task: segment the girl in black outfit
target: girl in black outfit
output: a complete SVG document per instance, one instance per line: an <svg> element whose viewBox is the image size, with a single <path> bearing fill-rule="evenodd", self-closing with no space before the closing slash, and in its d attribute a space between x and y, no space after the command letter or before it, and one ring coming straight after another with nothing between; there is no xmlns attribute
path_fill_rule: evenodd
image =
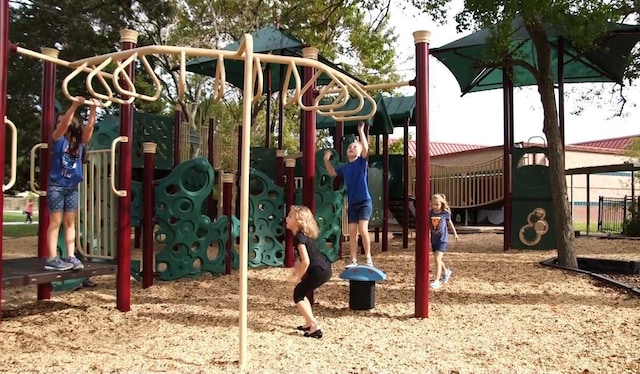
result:
<svg viewBox="0 0 640 374"><path fill-rule="evenodd" d="M307 207L293 205L286 219L286 227L295 235L294 242L294 247L296 255L296 260L289 283L295 286L293 294L294 302L298 310L305 320L305 324L296 328L305 332L304 337L320 338L324 335L313 314L311 305L306 295L313 291L329 280L332 274L331 263L323 253L318 250L315 240L318 236L318 227L313 215Z"/></svg>

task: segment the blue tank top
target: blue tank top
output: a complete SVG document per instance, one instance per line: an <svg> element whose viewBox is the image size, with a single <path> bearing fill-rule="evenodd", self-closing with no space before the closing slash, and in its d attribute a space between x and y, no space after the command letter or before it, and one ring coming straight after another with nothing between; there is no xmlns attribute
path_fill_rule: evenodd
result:
<svg viewBox="0 0 640 374"><path fill-rule="evenodd" d="M51 164L49 175L49 183L54 183L63 187L76 187L83 179L82 157L82 153L84 150L84 146L80 144L78 155L69 154L69 143L64 135L58 140L53 142Z"/></svg>
<svg viewBox="0 0 640 374"><path fill-rule="evenodd" d="M352 162L347 162L346 164L342 165L335 169L337 174L343 177L346 187L347 196L349 204L357 204L371 199L368 187L368 167L367 160L361 157L359 157Z"/></svg>

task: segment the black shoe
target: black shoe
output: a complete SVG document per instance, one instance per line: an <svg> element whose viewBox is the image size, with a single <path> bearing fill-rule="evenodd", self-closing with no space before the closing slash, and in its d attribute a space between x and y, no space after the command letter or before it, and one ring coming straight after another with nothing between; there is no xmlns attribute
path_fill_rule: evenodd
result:
<svg viewBox="0 0 640 374"><path fill-rule="evenodd" d="M310 330L310 327L306 327L301 325L302 326L297 326L297 328L296 329L300 331L305 331L305 332Z"/></svg>
<svg viewBox="0 0 640 374"><path fill-rule="evenodd" d="M323 337L323 333L321 329L318 329L312 333L306 332L304 333L304 337L307 337L319 339Z"/></svg>
<svg viewBox="0 0 640 374"><path fill-rule="evenodd" d="M93 281L90 279L86 279L82 284L83 287L92 288L97 286L97 283Z"/></svg>

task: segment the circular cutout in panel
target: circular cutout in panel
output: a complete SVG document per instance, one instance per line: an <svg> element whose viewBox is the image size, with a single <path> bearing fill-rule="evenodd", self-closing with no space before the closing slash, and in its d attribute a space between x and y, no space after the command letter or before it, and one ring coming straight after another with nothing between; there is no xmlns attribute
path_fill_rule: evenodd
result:
<svg viewBox="0 0 640 374"><path fill-rule="evenodd" d="M190 249L192 253L193 252L196 252L200 250L200 243L196 241L197 242L193 242Z"/></svg>
<svg viewBox="0 0 640 374"><path fill-rule="evenodd" d="M193 268L197 270L201 268L202 264L202 260L198 257L196 257L195 259L194 257L192 264Z"/></svg>
<svg viewBox="0 0 640 374"><path fill-rule="evenodd" d="M167 234L159 230L155 234L155 238L159 243L163 244L166 242L167 238Z"/></svg>
<svg viewBox="0 0 640 374"><path fill-rule="evenodd" d="M206 237L208 234L208 230L205 228L201 227L196 231L196 235L198 239L202 239Z"/></svg>
<svg viewBox="0 0 640 374"><path fill-rule="evenodd" d="M159 272L164 272L168 270L169 266L166 262L159 262L156 266L156 271Z"/></svg>
<svg viewBox="0 0 640 374"><path fill-rule="evenodd" d="M180 252L188 253L188 246L183 243L177 243L173 245L172 250L177 253Z"/></svg>
<svg viewBox="0 0 640 374"><path fill-rule="evenodd" d="M264 184L261 180L256 178L252 178L249 186L250 194L256 196L262 195L266 189Z"/></svg>
<svg viewBox="0 0 640 374"><path fill-rule="evenodd" d="M251 238L252 243L256 244L260 243L260 237L257 235L252 235Z"/></svg>
<svg viewBox="0 0 640 374"><path fill-rule="evenodd" d="M176 217L174 216L171 216L168 221L168 222L170 225L174 225L180 220Z"/></svg>
<svg viewBox="0 0 640 374"><path fill-rule="evenodd" d="M169 184L165 189L166 194L171 196L176 194L179 190L178 186L174 184Z"/></svg>
<svg viewBox="0 0 640 374"><path fill-rule="evenodd" d="M220 252L220 244L217 242L213 242L208 246L207 251L207 259L210 261L214 261L219 256Z"/></svg>
<svg viewBox="0 0 640 374"><path fill-rule="evenodd" d="M283 259L284 257L284 252L283 250L279 250L275 252L275 257L278 259Z"/></svg>
<svg viewBox="0 0 640 374"><path fill-rule="evenodd" d="M194 208L194 204L190 199L183 197L174 199L171 203L171 210L174 215L183 215L191 213Z"/></svg>

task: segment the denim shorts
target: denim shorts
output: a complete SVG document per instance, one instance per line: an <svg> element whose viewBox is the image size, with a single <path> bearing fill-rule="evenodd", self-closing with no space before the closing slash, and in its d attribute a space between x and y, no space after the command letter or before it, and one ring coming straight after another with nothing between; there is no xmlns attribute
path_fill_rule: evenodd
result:
<svg viewBox="0 0 640 374"><path fill-rule="evenodd" d="M49 184L47 191L47 201L49 212L76 212L78 209L78 203L79 195L77 186L73 187L65 187L54 184Z"/></svg>
<svg viewBox="0 0 640 374"><path fill-rule="evenodd" d="M347 213L348 219L348 223L357 223L360 221L369 221L372 213L372 202L370 199L354 204L349 204Z"/></svg>
<svg viewBox="0 0 640 374"><path fill-rule="evenodd" d="M447 242L432 242L431 244L432 252L446 252L447 248Z"/></svg>

